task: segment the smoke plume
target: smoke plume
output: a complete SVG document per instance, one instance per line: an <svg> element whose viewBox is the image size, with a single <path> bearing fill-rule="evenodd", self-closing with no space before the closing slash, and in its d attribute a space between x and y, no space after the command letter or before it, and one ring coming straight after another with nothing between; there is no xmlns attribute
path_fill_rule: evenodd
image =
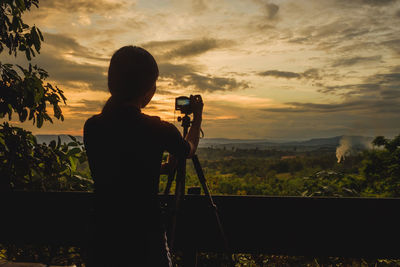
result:
<svg viewBox="0 0 400 267"><path fill-rule="evenodd" d="M337 162L339 163L343 160L344 160L346 156L350 154L351 143L349 139L345 136L343 136L340 141L338 148L337 146L336 152Z"/></svg>
<svg viewBox="0 0 400 267"><path fill-rule="evenodd" d="M372 148L372 143L371 145L372 138L367 137L353 136L343 136L340 140L339 145L336 150L336 154L337 162L339 163L345 159L348 156L358 151Z"/></svg>

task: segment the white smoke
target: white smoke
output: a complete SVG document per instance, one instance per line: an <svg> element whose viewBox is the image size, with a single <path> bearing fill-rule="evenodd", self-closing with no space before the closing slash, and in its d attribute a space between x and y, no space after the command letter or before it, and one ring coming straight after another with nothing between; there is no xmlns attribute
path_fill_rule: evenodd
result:
<svg viewBox="0 0 400 267"><path fill-rule="evenodd" d="M372 143L371 145L372 138L365 137L349 136L343 136L340 140L339 145L336 150L336 154L337 162L339 163L345 159L348 156L354 152L358 150L372 149Z"/></svg>
<svg viewBox="0 0 400 267"><path fill-rule="evenodd" d="M343 136L340 140L339 146L337 147L336 152L337 161L339 164L342 160L346 159L344 158L350 154L351 143L350 139L346 136Z"/></svg>

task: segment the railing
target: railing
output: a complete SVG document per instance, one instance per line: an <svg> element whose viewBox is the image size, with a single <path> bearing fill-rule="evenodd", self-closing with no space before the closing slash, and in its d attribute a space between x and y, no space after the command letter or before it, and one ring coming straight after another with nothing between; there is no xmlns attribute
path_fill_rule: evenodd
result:
<svg viewBox="0 0 400 267"><path fill-rule="evenodd" d="M312 256L328 256L390 258L400 258L400 250L397 245L400 235L400 218L399 213L400 199L349 198L279 197L261 196L213 196L233 252ZM93 193L63 192L13 192L0 194L1 211L0 220L0 243L29 243L85 246L87 241L91 209L93 200ZM213 212L208 208L206 199L202 196L187 195L182 212L183 217L177 232L176 244L178 248L189 248L195 251L224 251ZM162 201L173 203L175 196L159 196Z"/></svg>

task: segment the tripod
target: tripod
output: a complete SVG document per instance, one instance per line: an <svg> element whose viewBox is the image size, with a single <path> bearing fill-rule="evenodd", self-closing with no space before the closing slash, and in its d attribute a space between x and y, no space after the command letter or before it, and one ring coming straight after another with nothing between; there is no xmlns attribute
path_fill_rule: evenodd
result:
<svg viewBox="0 0 400 267"><path fill-rule="evenodd" d="M170 243L173 248L175 237L177 216L178 212L181 207L181 204L185 194L186 161L186 158L182 158L178 160L178 164L177 168L169 173L168 178L167 184L163 195L168 195L176 172L175 205L175 209L172 224L171 241ZM213 209L220 233L223 240L225 252L230 256L230 251L227 239L219 217L218 210L209 191L203 171L198 158L196 154L192 156L192 161L197 175L200 183L209 203L210 207ZM183 137L186 137L189 128L192 122L190 117L186 112L184 117L178 117L178 121L183 123L181 125L183 128ZM230 258L232 267L234 264L231 257Z"/></svg>

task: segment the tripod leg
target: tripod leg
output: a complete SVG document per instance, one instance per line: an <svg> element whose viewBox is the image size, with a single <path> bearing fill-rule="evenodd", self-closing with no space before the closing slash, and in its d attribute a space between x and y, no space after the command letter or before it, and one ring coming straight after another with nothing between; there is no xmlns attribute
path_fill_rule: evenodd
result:
<svg viewBox="0 0 400 267"><path fill-rule="evenodd" d="M164 191L164 195L169 195L170 189L171 188L174 177L175 177L176 169L175 169L168 174L168 178L166 187Z"/></svg>
<svg viewBox="0 0 400 267"><path fill-rule="evenodd" d="M193 155L192 159L197 175L202 186L204 192L208 199L210 204L214 211L216 218L217 223L224 243L225 253L226 251L228 258L231 254L231 250L230 250L228 241L220 220L217 207L213 201L212 197L209 191L203 171L198 158L197 155ZM234 261L233 263L232 258L230 258L230 260L233 267L234 265Z"/></svg>
<svg viewBox="0 0 400 267"><path fill-rule="evenodd" d="M174 212L172 220L172 224L171 239L170 244L171 248L174 248L175 244L175 237L177 225L178 218L179 214L181 211L181 206L184 196L185 185L186 169L186 159L179 159L178 162L178 166L176 171L177 173L176 178L175 199L175 203Z"/></svg>

